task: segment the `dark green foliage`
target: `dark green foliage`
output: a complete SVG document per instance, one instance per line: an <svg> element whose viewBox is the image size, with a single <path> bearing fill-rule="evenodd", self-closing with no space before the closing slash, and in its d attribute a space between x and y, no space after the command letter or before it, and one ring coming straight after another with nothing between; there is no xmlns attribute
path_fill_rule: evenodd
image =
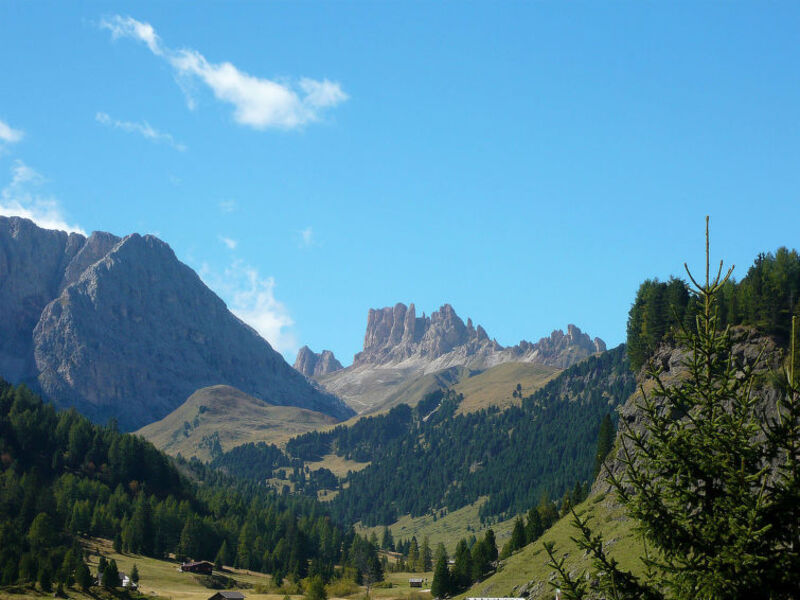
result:
<svg viewBox="0 0 800 600"><path fill-rule="evenodd" d="M597 448L595 456L595 464L592 479L593 481L599 473L604 460L613 447L616 432L610 414L607 413L600 425L597 442Z"/></svg>
<svg viewBox="0 0 800 600"><path fill-rule="evenodd" d="M760 254L741 282L726 281L716 293L717 326L720 330L727 325L749 325L784 340L788 338L792 315L800 315L800 254L781 246L776 253ZM676 332L681 326L693 329L695 320L700 308L685 281L672 277L667 283L649 279L641 284L629 313L627 328L627 346L632 368L637 370L644 365L663 339L673 339Z"/></svg>
<svg viewBox="0 0 800 600"><path fill-rule="evenodd" d="M106 567L101 576L101 585L107 589L112 589L118 587L120 584L119 573L116 561L112 559Z"/></svg>
<svg viewBox="0 0 800 600"><path fill-rule="evenodd" d="M140 576L137 565L134 563L130 576L131 581L132 581L137 584L138 584L140 577Z"/></svg>
<svg viewBox="0 0 800 600"><path fill-rule="evenodd" d="M90 571L87 565L81 561L81 563L77 569L75 573L75 581L84 591L88 591L91 586L92 586L94 581Z"/></svg>
<svg viewBox="0 0 800 600"><path fill-rule="evenodd" d="M347 553L346 560L346 566L353 568L357 571L356 583L362 584L369 587L373 584L383 580L384 576L383 567L379 559L377 549L372 543L358 535L354 535Z"/></svg>
<svg viewBox="0 0 800 600"><path fill-rule="evenodd" d="M443 598L452 595L454 591L454 587L451 578L447 562L447 556L446 555L439 557L436 563L431 588L431 593L434 598Z"/></svg>
<svg viewBox="0 0 800 600"><path fill-rule="evenodd" d="M302 468L303 463L299 460L292 460L275 445L260 442L244 444L236 447L227 452L216 455L210 463L212 467L221 469L234 474L238 477L260 481L274 477L274 470L281 467Z"/></svg>
<svg viewBox="0 0 800 600"><path fill-rule="evenodd" d="M342 446L367 452L373 462L367 468L349 475L347 488L341 490L332 503L332 509L342 522L360 521L366 525L389 524L404 514L419 516L444 507L453 511L488 495L488 500L481 508L481 519L519 513L536 503L545 490L561 496L577 482L591 480L595 462L598 427L610 408L623 403L634 390L634 378L627 363L624 346L574 365L518 405L502 410L495 408L455 416L460 397L452 391L436 392L438 410L423 422L406 410L387 420L382 416L362 420L352 428L336 428L328 441L334 450ZM361 422L382 432L391 426L394 435L373 437L361 429L352 432ZM381 443L371 448L369 441L380 438Z"/></svg>
<svg viewBox="0 0 800 600"><path fill-rule="evenodd" d="M78 534L114 539L114 545L124 551L159 557L171 552L183 557L213 560L223 547L231 548L230 561L268 572L278 569L303 578L311 560L317 560L329 578L351 536L333 523L316 501L307 498L279 496L254 483L239 480L196 462L170 459L139 437L119 433L114 426L95 426L74 411L57 412L51 404L44 403L23 386L13 387L0 379L0 578L7 583L36 581L43 570L67 585L80 569L81 548L74 543ZM243 556L235 556L238 543L243 536L248 542Z"/></svg>
<svg viewBox="0 0 800 600"><path fill-rule="evenodd" d="M395 546L392 534L388 527L384 527L381 544L381 548L390 551L395 551Z"/></svg>
<svg viewBox="0 0 800 600"><path fill-rule="evenodd" d="M671 386L664 383L658 370L649 371L654 385L652 393L643 392L638 408L644 418L644 431L626 426L622 438L624 474L621 480L609 473L609 479L649 550L644 560L648 570L640 579L622 570L605 555L603 540L592 532L587 521L575 515L579 548L591 555L598 591L610 598L674 598L787 599L800 597L800 452L800 385L795 378L795 335L791 335L792 357L786 374L777 379L778 400L769 394L754 393L756 363L744 364L734 355L731 331L721 320L719 307L728 287L720 272L712 280L709 270L707 253L705 284L693 284L699 310L694 327L683 328L676 341L690 351L684 360L687 376ZM567 598L587 598L586 578L565 572L563 559L556 559L552 545L547 547L552 566L561 574L556 584L564 588ZM778 326L781 303L767 304L775 310L759 309L758 314L769 317L762 326ZM769 272L762 264L758 272Z"/></svg>

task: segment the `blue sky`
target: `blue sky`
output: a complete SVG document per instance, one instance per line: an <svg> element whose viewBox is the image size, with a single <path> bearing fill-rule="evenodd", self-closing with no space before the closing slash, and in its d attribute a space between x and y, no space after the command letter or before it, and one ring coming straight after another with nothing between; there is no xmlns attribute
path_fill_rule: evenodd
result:
<svg viewBox="0 0 800 600"><path fill-rule="evenodd" d="M506 345L536 339L571 322L614 345L624 340L627 311L641 280L679 274L684 260L701 267L704 214L712 214L712 254L737 264L740 278L758 252L797 246L800 197L800 6L795 3L527 3L517 2L43 3L3 2L0 6L0 214L28 214L43 224L125 233L157 233L241 315L258 329L291 361L299 345L331 349L346 365L361 347L368 308L412 302L428 314L447 301Z"/></svg>

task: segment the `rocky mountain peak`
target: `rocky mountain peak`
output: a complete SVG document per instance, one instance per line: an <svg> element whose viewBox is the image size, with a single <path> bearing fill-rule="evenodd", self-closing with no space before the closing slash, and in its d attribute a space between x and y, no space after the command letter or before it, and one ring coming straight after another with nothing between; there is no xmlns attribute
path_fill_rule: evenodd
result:
<svg viewBox="0 0 800 600"><path fill-rule="evenodd" d="M157 420L172 411L198 388L225 383L272 404L310 408L342 419L353 414L336 396L324 392L292 369L257 332L234 316L192 269L179 261L168 244L154 236L134 234L121 238L97 231L89 237L42 229L26 219L0 217L0 346L0 375L16 383L25 381L62 406L74 406L98 422L114 416L123 428L132 429Z"/></svg>
<svg viewBox="0 0 800 600"><path fill-rule="evenodd" d="M325 375L342 369L343 367L340 362L336 359L332 351L324 350L318 354L314 352L307 346L303 346L298 352L294 365L295 369L307 377L315 377Z"/></svg>
<svg viewBox="0 0 800 600"><path fill-rule="evenodd" d="M444 304L429 316L416 317L415 305L399 303L391 307L369 310L363 350L355 356L353 365L395 365L411 359L426 361L438 366L439 363L468 365L473 364L494 364L511 361L534 362L564 368L596 352L605 351L605 343L599 338L592 339L573 324L568 324L566 333L560 329L554 330L550 335L534 343L522 340L517 346L505 348L490 337L482 326L475 325L469 317L465 324L450 304Z"/></svg>

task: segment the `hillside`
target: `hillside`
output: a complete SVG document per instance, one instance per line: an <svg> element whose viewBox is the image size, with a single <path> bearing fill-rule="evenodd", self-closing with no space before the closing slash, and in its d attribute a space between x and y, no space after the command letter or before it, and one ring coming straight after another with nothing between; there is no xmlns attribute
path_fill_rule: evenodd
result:
<svg viewBox="0 0 800 600"><path fill-rule="evenodd" d="M549 559L543 547L544 543L555 542L557 556L567 555L566 565L568 572L577 573L590 567L589 560L585 553L578 550L571 538L576 536L571 515L565 515L536 541L501 562L496 574L475 585L460 597L475 596L525 596L535 600L552 598L553 591L549 583L553 570L547 566ZM609 556L619 561L621 567L639 575L645 571L640 558L643 554L642 542L633 530L634 523L625 512L606 477L602 473L593 484L589 498L576 508L579 515L591 517L590 527L605 540ZM782 352L775 338L765 335L750 327L739 327L733 330L733 354L735 360L753 364L761 356L756 371L761 381L754 394L768 415L774 410L775 392L766 374L780 366ZM675 347L674 343L662 343L649 358L662 369L661 376L665 384L674 385L686 376L686 369L682 362L686 355L686 350ZM641 400L640 391L635 391L619 409L619 416L635 429L642 427L643 416L637 405ZM611 472L619 478L625 470L623 452L620 441L621 432L606 462ZM652 387L652 381L643 367L637 374L637 381L649 391Z"/></svg>
<svg viewBox="0 0 800 600"><path fill-rule="evenodd" d="M317 412L295 407L270 405L231 386L218 385L201 389L192 394L181 406L159 421L146 426L136 432L170 455L180 454L187 458L195 457L201 460L210 460L214 455L245 443L260 441L280 445L293 436L338 422L333 417Z"/></svg>
<svg viewBox="0 0 800 600"><path fill-rule="evenodd" d="M156 558L171 555L210 560L220 557L224 562L300 579L307 575L310 562L329 580L335 566L344 562L359 572L378 560L373 550L372 562L355 564L354 548L363 550L365 542L331 520L321 504L308 498L280 496L249 482L222 474L196 462L174 461L141 437L119 432L112 424L101 428L73 410L60 412L22 386L13 387L0 379L0 584L27 583L46 577L65 583L85 566L79 540L87 536L113 539L119 549Z"/></svg>
<svg viewBox="0 0 800 600"><path fill-rule="evenodd" d="M274 405L297 406L319 411L341 419L354 413L336 397L323 391L295 370L254 330L230 312L223 301L205 285L194 271L178 260L171 248L155 236L134 234L121 238L97 231L88 237L40 228L31 221L16 217L0 217L0 374L15 383L25 382L62 407L75 407L98 423L113 417L124 430L136 429L168 415L196 390L210 385L227 384Z"/></svg>

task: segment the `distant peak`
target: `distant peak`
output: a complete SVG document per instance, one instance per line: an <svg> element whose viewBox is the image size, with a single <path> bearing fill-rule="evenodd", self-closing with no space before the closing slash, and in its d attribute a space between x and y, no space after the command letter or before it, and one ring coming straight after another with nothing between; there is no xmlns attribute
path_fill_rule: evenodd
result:
<svg viewBox="0 0 800 600"><path fill-rule="evenodd" d="M324 350L318 354L312 351L309 347L304 345L298 352L294 365L295 369L307 377L314 377L323 375L343 369L342 364L336 359L332 351L328 350Z"/></svg>

